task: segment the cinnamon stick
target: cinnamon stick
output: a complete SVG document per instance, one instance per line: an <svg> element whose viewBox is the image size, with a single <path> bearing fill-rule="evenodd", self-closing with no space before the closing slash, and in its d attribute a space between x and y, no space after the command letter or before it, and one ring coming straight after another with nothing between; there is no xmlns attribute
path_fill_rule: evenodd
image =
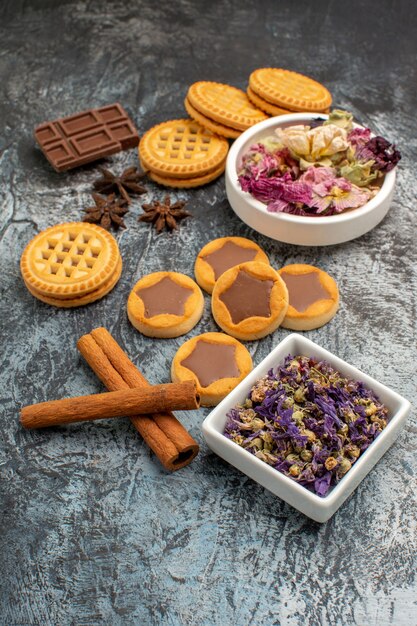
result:
<svg viewBox="0 0 417 626"><path fill-rule="evenodd" d="M96 328L91 333L81 337L76 345L80 352L99 378L110 391L145 386L149 384L111 335L105 328ZM174 471L186 466L198 455L199 447L197 443L170 411L162 411L151 415L130 417L131 422L167 470Z"/></svg>
<svg viewBox="0 0 417 626"><path fill-rule="evenodd" d="M45 402L24 407L21 411L20 416L21 424L26 428L39 428L68 423L114 417L127 416L174 409L185 410L195 409L199 407L199 399L194 382L189 381L185 383L174 383L122 390Z"/></svg>

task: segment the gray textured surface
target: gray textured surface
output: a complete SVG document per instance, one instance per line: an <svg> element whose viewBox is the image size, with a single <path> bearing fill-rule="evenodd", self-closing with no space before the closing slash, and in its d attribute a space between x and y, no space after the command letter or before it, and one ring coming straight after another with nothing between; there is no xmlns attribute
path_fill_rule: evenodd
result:
<svg viewBox="0 0 417 626"><path fill-rule="evenodd" d="M0 9L0 117L4 127L0 140L1 262L2 414L0 468L2 521L0 539L1 626L52 625L251 625L414 626L417 622L416 589L416 420L412 414L400 438L327 525L313 523L212 454L202 440L200 425L207 410L180 417L201 444L201 454L190 467L170 475L164 472L127 421L100 422L38 432L23 432L17 421L19 405L103 389L76 352L76 338L99 324L108 327L152 382L167 382L171 360L183 338L157 342L143 337L128 324L124 306L131 286L142 273L173 268L191 275L196 252L213 237L235 234L251 237L264 247L276 267L291 262L311 262L330 272L340 284L341 309L330 325L306 335L413 400L415 391L416 299L415 201L416 13L413 2L251 2L247 0L220 2L71 2L3 0ZM189 84L205 78L244 87L251 70L267 64L303 71L326 83L334 95L335 104L352 110L359 119L397 143L403 153L392 210L376 230L353 242L329 248L296 248L257 235L236 218L226 202L223 178L199 190L174 194L185 199L194 215L175 235L157 235L144 224L136 224L140 204L135 204L126 220L128 229L118 236L124 262L123 276L114 291L101 302L74 311L56 310L35 300L26 290L19 275L19 259L24 246L37 232L53 224L79 218L98 170L95 165L66 174L55 174L34 145L32 131L37 122L118 100L130 111L141 133L155 123L184 115L182 102ZM271 336L248 345L256 364L287 332L279 329ZM116 169L136 163L134 150L108 160ZM207 298L205 315L191 335L214 329ZM151 184L146 200L162 196L165 191Z"/></svg>

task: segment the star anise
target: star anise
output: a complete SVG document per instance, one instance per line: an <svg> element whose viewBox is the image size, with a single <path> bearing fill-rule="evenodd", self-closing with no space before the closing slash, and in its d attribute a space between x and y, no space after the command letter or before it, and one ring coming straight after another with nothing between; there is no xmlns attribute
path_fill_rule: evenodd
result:
<svg viewBox="0 0 417 626"><path fill-rule="evenodd" d="M119 175L113 174L110 170L100 167L99 169L102 175L102 177L94 182L94 189L101 193L108 194L112 192L117 193L130 205L131 200L129 193L133 195L146 193L147 191L145 187L139 183L147 174L139 171L137 167L131 167L125 170Z"/></svg>
<svg viewBox="0 0 417 626"><path fill-rule="evenodd" d="M153 224L159 234L164 228L171 231L178 228L177 222L191 215L188 211L184 210L185 201L177 201L171 204L171 199L169 195L166 195L163 201L164 202L154 201L150 204L143 204L142 207L146 213L137 220Z"/></svg>
<svg viewBox="0 0 417 626"><path fill-rule="evenodd" d="M116 198L114 193L106 197L101 196L96 193L92 194L96 206L85 208L86 215L82 221L98 224L108 230L112 224L117 228L121 227L126 228L123 217L128 211L126 204L126 200Z"/></svg>

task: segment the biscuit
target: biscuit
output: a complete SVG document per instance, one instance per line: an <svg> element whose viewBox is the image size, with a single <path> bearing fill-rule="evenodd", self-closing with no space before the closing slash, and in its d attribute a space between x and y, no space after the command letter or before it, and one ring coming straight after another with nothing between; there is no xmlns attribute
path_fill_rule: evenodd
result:
<svg viewBox="0 0 417 626"><path fill-rule="evenodd" d="M28 290L34 297L47 304L61 308L73 308L86 305L101 299L111 291L118 281L120 277L122 269L122 261L120 257L115 270L106 282L102 284L100 288L94 290L86 295L69 299L68 298L64 299L53 298L52 296L46 296L36 291L33 287L26 283L25 284Z"/></svg>
<svg viewBox="0 0 417 626"><path fill-rule="evenodd" d="M259 96L249 87L247 89L247 94L250 100L257 106L264 111L270 115L274 116L278 116L292 113L291 110L279 107L270 103Z"/></svg>
<svg viewBox="0 0 417 626"><path fill-rule="evenodd" d="M197 391L200 396L202 406L215 406L234 388L238 385L253 368L252 360L248 351L239 341L222 333L210 332L196 336L182 344L175 355L172 363L171 372L172 382L179 382L194 380L197 386Z"/></svg>
<svg viewBox="0 0 417 626"><path fill-rule="evenodd" d="M113 236L102 227L85 222L73 222L53 226L41 232L30 241L23 252L20 264L21 271L24 281L28 288L40 295L57 300L73 300L98 290L106 284L113 275L120 260L120 255L117 243Z"/></svg>
<svg viewBox="0 0 417 626"><path fill-rule="evenodd" d="M145 169L160 177L187 179L204 175L219 169L226 158L229 146L228 142L225 138L214 134L192 119L180 119L164 122L151 128L143 136L139 144L139 158Z"/></svg>
<svg viewBox="0 0 417 626"><path fill-rule="evenodd" d="M242 131L238 130L232 128L214 121L207 117L197 110L192 106L187 97L184 101L184 105L188 114L195 120L203 126L212 132L227 138L235 139L240 135Z"/></svg>
<svg viewBox="0 0 417 626"><path fill-rule="evenodd" d="M199 176L187 178L172 178L159 175L153 172L148 171L148 177L152 179L155 182L161 185L174 188L192 188L201 186L207 184L222 175L225 169L226 161L224 161L218 169L214 170L207 174ZM142 168L144 168L143 164L141 162Z"/></svg>
<svg viewBox="0 0 417 626"><path fill-rule="evenodd" d="M127 307L128 317L133 326L143 334L150 337L167 338L177 337L186 333L196 325L202 316L204 305L204 297L198 285L189 277L180 273L168 271L161 271L144 276L135 284L128 298Z"/></svg>
<svg viewBox="0 0 417 626"><path fill-rule="evenodd" d="M251 261L258 261L269 264L269 260L267 256L259 246L254 242L248 239L241 237L224 237L213 240L204 246L198 254L194 267L194 271L197 282L207 293L211 294L215 283L222 273L234 266L241 263Z"/></svg>
<svg viewBox="0 0 417 626"><path fill-rule="evenodd" d="M279 68L260 68L255 70L250 74L249 81L249 87L255 94L274 105L288 109L292 111L299 111L322 112L330 106L332 101L331 95L327 89L323 85L312 79L299 73Z"/></svg>
<svg viewBox="0 0 417 626"><path fill-rule="evenodd" d="M222 274L215 284L212 295L212 313L217 324L227 333L238 339L247 340L253 340L261 338L273 332L281 323L285 316L288 306L288 293L286 285L275 269L264 263L253 261L234 266Z"/></svg>
<svg viewBox="0 0 417 626"><path fill-rule="evenodd" d="M295 330L310 330L318 328L330 321L337 312L339 304L339 293L336 281L327 273L312 265L300 264L292 264L281 268L278 272L286 284L289 295L289 304L287 312L282 324L284 328Z"/></svg>
<svg viewBox="0 0 417 626"><path fill-rule="evenodd" d="M243 131L260 122L267 118L264 112L254 106L247 96L244 91L226 84L206 81L200 81L191 85L187 94L187 99L193 108L202 114L207 118L211 119L220 124Z"/></svg>

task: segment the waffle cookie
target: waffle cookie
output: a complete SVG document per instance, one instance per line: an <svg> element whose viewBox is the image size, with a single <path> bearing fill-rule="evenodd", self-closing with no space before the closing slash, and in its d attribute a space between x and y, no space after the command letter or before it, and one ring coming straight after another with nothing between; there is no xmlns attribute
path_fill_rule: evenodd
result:
<svg viewBox="0 0 417 626"><path fill-rule="evenodd" d="M253 368L251 356L248 351L239 341L223 333L209 332L194 337L185 342L178 350L172 362L171 375L173 382L183 382L189 380L194 380L197 386L197 391L200 396L202 406L215 406L234 388L238 385L241 381Z"/></svg>
<svg viewBox="0 0 417 626"><path fill-rule="evenodd" d="M84 305L103 297L115 286L120 276L122 263L117 243L113 236L100 226L84 222L72 222L53 226L38 234L26 247L22 255L20 264L22 276L26 286L32 295L49 304L66 308Z"/></svg>
<svg viewBox="0 0 417 626"><path fill-rule="evenodd" d="M286 284L289 295L289 304L287 312L282 324L284 328L295 330L308 330L315 329L329 322L337 312L339 304L339 294L336 281L327 273L312 265L300 264L293 264L281 268L278 272Z"/></svg>
<svg viewBox="0 0 417 626"><path fill-rule="evenodd" d="M267 264L256 261L252 261L237 265L223 273L215 284L212 295L212 311L214 319L223 331L241 340L253 340L261 338L273 332L282 322L286 314L288 306L288 293L286 285L276 270Z"/></svg>
<svg viewBox="0 0 417 626"><path fill-rule="evenodd" d="M200 81L191 85L188 91L186 101L186 107L190 115L194 117L196 111L200 117L199 122L206 126L207 122L211 125L217 125L219 134L223 134L225 128L227 133L230 133L230 128L240 133L257 123L267 118L264 112L255 107L242 90L226 84L206 81Z"/></svg>
<svg viewBox="0 0 417 626"><path fill-rule="evenodd" d="M331 94L324 86L312 79L296 72L291 71L280 68L260 68L255 70L250 74L249 81L249 88L253 93L264 101L277 107L291 111L306 112L324 112L330 107L332 100Z"/></svg>
<svg viewBox="0 0 417 626"><path fill-rule="evenodd" d="M225 138L214 134L192 119L180 119L165 122L151 128L143 136L139 145L139 158L142 166L156 182L168 186L189 187L202 185L220 175L224 170L229 144Z"/></svg>
<svg viewBox="0 0 417 626"><path fill-rule="evenodd" d="M128 298L127 311L129 319L133 326L143 334L150 337L167 338L177 337L186 333L194 327L202 316L204 305L203 295L197 284L189 277L180 273L168 271L161 271L144 276L135 284Z"/></svg>
<svg viewBox="0 0 417 626"><path fill-rule="evenodd" d="M250 261L258 261L269 264L269 260L267 256L259 246L254 242L248 239L241 237L222 237L214 240L205 245L198 254L195 264L194 271L197 282L205 291L211 294L216 281L225 271L238 264Z"/></svg>

